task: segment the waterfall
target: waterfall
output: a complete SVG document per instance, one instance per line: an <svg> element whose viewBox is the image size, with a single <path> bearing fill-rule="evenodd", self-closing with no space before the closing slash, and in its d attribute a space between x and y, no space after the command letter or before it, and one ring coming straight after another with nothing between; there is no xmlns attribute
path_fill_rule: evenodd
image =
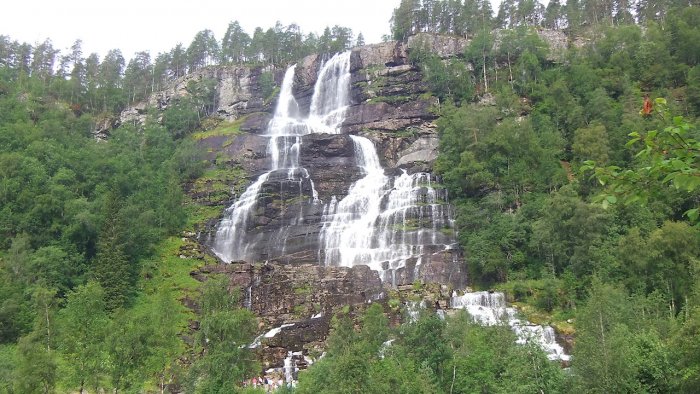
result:
<svg viewBox="0 0 700 394"><path fill-rule="evenodd" d="M409 261L413 260L416 272L422 262L425 245L449 244L441 230L451 227L450 213L441 195L432 185L430 175L425 173L408 174L405 170L401 176L394 178L385 175L373 143L367 138L352 135L357 163L365 176L352 185L347 196L337 203L332 202L324 213L320 244L324 265L350 266L364 264L380 272L383 280L394 282L396 270L406 267Z"/></svg>
<svg viewBox="0 0 700 394"><path fill-rule="evenodd" d="M340 132L340 127L345 118L346 110L349 104L350 81L351 77L350 68L350 56L351 52L348 51L333 57L321 67L315 86L310 109L310 113L307 123L315 132L323 132L331 134L336 134Z"/></svg>
<svg viewBox="0 0 700 394"><path fill-rule="evenodd" d="M306 204L318 204L320 217L318 225L318 261L327 266L351 266L364 264L379 272L383 280L396 284L397 275L402 275L403 280L412 280L417 277L426 255L443 252L454 243L451 212L446 202L446 193L428 173L407 174L406 170L395 176L386 174L372 140L361 136L351 135L356 163L362 177L351 185L346 196L340 199L333 195L327 203L320 201L308 170L300 166L300 151L304 136L313 133L339 134L350 100L350 51L336 55L321 65L313 91L308 116L304 119L293 93L293 85L296 66L289 67L285 74L274 115L264 135L269 138L267 153L270 159L270 169L256 179L227 210L218 228L212 249L224 261L257 261L278 257L266 255L262 250L273 250L284 255L290 234L296 234L294 228L305 220L300 209L296 218L286 217L273 234L261 234L256 228L265 227L255 219L264 208L261 201L273 191L272 186L277 182L281 191L297 187L299 200ZM302 182L310 186L312 196L302 194Z"/></svg>
<svg viewBox="0 0 700 394"><path fill-rule="evenodd" d="M350 76L349 69L350 52L346 52L333 57L322 66L315 88L310 114L307 119L300 119L299 106L293 94L293 85L296 65L289 67L285 72L276 109L264 135L269 137L267 151L271 164L268 171L260 175L232 205L225 210L224 217L218 227L212 249L216 255L226 262L243 260L255 262L260 256L252 254L258 242L246 233L256 224L252 220L260 199L262 187L267 182L277 181L281 183L298 184L300 197L302 195L301 186L303 181L309 181L312 189L312 203L318 203L318 195L307 170L299 166L299 154L303 136L312 133L327 133L338 134L349 102L348 96ZM279 249L284 250L288 227L282 227L277 235L277 241L281 244Z"/></svg>
<svg viewBox="0 0 700 394"><path fill-rule="evenodd" d="M295 375L298 370L294 356L298 354L296 354L290 351L289 350L287 356L284 360L283 369L285 377L285 382L288 386L292 387L296 385Z"/></svg>
<svg viewBox="0 0 700 394"><path fill-rule="evenodd" d="M451 308L465 309L476 323L489 326L501 324L508 324L518 337L516 343L525 344L531 342L536 344L544 350L550 360L557 360L568 361L571 357L565 353L563 348L555 340L555 334L552 327L538 325L519 319L515 309L507 306L503 292L468 292L461 296L454 294L451 300Z"/></svg>
<svg viewBox="0 0 700 394"><path fill-rule="evenodd" d="M288 166L287 179L293 174L294 170L298 165L298 152L297 141L300 128L294 117L298 112L298 105L292 93L293 78L296 66L294 65L286 70L277 107L273 118L268 127L269 140L267 150L272 162L270 170L260 175L232 205L226 209L224 216L217 230L215 241L212 248L216 255L225 261L232 261L249 259L248 250L251 246L245 235L252 215L256 208L262 186L270 177L272 173L280 168L280 163ZM290 139L294 139L295 143L290 145Z"/></svg>

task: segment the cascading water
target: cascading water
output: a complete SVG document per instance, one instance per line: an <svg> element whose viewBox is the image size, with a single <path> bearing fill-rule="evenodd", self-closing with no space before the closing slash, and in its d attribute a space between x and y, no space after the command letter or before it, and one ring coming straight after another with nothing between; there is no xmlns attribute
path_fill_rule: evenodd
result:
<svg viewBox="0 0 700 394"><path fill-rule="evenodd" d="M248 235L248 230L256 224L252 220L260 198L263 185L267 182L298 183L300 196L302 182L308 181L312 187L313 202L317 204L318 198L307 170L299 166L299 152L303 136L312 133L338 133L348 105L349 67L350 51L335 56L325 63L319 72L319 77L315 87L322 99L317 99L315 93L308 119L300 119L299 106L292 92L296 65L289 67L285 73L277 106L273 118L268 126L265 136L269 137L267 150L271 163L270 170L260 175L225 213L224 218L219 225L212 248L216 255L226 262L242 260L255 261L261 256L253 253L260 240ZM286 238L285 231L296 222L282 227L276 237L282 245L278 248L284 251Z"/></svg>
<svg viewBox="0 0 700 394"><path fill-rule="evenodd" d="M356 164L363 176L351 185L346 196L339 200L333 196L328 203L319 206L320 221L316 228L319 261L325 265L351 266L364 264L379 272L385 281L396 283L397 272L404 268L403 279L413 282L426 255L443 251L454 243L451 214L444 190L437 187L429 174L404 172L398 176L386 175L373 143L365 137L352 135ZM255 261L284 255L288 237L304 221L301 208L297 217L289 217L278 227L274 236L253 231L256 225L256 212L262 210L260 202L276 182L289 186L297 185L299 199L304 204L321 204L308 170L300 166L300 152L303 136L313 133L339 134L350 99L350 51L335 56L324 63L319 71L307 118L301 118L299 105L292 93L296 66L289 67L285 75L275 113L265 135L269 137L267 153L270 158L270 170L259 176L226 212L217 232L212 250L224 261L246 260ZM306 199L302 192L302 182L310 185L312 197Z"/></svg>
<svg viewBox="0 0 700 394"><path fill-rule="evenodd" d="M405 267L409 259L415 259L415 268L420 266L425 246L449 243L448 237L440 230L451 227L450 212L437 189L432 187L430 175L425 173L408 174L404 171L401 176L394 178L385 176L374 146L367 138L352 135L358 165L366 175L351 187L346 197L339 202L330 204L323 218L324 225L321 234L321 246L325 265L353 266L359 264L365 264L382 273L383 280L394 282L396 270Z"/></svg>
<svg viewBox="0 0 700 394"><path fill-rule="evenodd" d="M538 325L519 319L516 309L507 306L504 293L498 292L482 292L468 292L461 296L453 295L451 302L451 308L465 309L474 320L480 324L487 325L508 324L517 336L517 343L524 344L531 341L540 346L547 354L549 360L558 360L567 361L571 358L556 341L553 327Z"/></svg>

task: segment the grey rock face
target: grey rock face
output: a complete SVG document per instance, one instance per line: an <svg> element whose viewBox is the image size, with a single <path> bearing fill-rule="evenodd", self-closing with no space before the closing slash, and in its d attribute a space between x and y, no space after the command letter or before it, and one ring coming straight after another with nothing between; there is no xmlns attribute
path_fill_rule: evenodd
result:
<svg viewBox="0 0 700 394"><path fill-rule="evenodd" d="M437 157L438 140L433 122L436 116L432 111L438 100L428 95L419 69L406 63L406 44L391 42L356 48L351 53L351 96L341 134L311 134L300 137L299 166L305 169L308 176L291 181L286 171L273 172L263 184L251 219L246 222L243 245L256 245L246 253L251 263L268 261L284 264L318 264L323 258L320 242L324 213L331 201L341 201L354 183L364 175L356 162L355 146L348 134L357 134L370 139L374 144L387 174L398 177L403 172L431 172L432 163ZM245 169L251 183L270 166L267 144L269 137L262 136L271 117L269 108L267 112L248 113L240 128L243 133L217 148L223 140L213 137L200 141L213 158ZM436 246L426 246L420 266L414 260L395 274L395 284L410 283L417 279L441 282L462 283L464 276L459 267L461 259L457 251L446 252L443 245L454 243L454 234L436 234ZM302 116L308 112L316 78L324 59L315 55L304 58L296 64L293 89ZM437 41L443 54L449 55L444 48L462 41ZM229 85L251 90L245 83L235 84L229 81ZM416 223L430 227L428 221L416 218ZM208 236L201 239L212 239L214 228Z"/></svg>
<svg viewBox="0 0 700 394"><path fill-rule="evenodd" d="M430 172L437 154L438 142L432 109L438 101L428 95L419 69L407 63L407 47L404 43L391 42L355 48L351 56L351 102L340 134L310 134L302 136L299 151L299 166L307 170L309 176L292 182L285 171L273 172L262 185L256 207L244 233L245 243L256 245L249 261L206 267L192 274L200 279L212 273L222 273L230 277L230 284L241 289L242 305L249 308L259 317L259 334L286 325L273 336L261 339L258 351L264 367L281 367L289 352L300 352L304 355L319 354L328 335L331 317L342 310L360 311L371 301L384 303L391 287L396 285L400 292L416 281L442 285L447 295L439 301L446 305L450 289L464 287L466 278L461 252L455 247L444 247L454 242L456 234L448 227L435 233L433 243L423 246L420 264L417 258L406 262L406 266L395 271L393 280L382 282L379 272L362 265L352 267L324 266L319 245L326 205L334 199L339 202L347 195L353 183L365 175L357 165L355 147L350 135L360 135L372 140L387 175L398 176L404 172ZM210 159L244 169L250 184L271 167L265 133L273 107L251 107L251 100L246 101L245 107L230 100L228 105L218 105L245 117L236 136L206 138L198 142L208 153ZM303 116L308 113L314 85L323 58L311 56L299 61L295 70L294 94ZM410 228L402 228L407 234L416 235L422 227L429 228L441 218L428 215L428 187L417 184L422 204L408 214L417 215ZM253 91L253 86L229 81L229 99L238 91ZM213 227L199 238L205 242L217 229ZM446 213L449 209L445 194L440 203ZM232 189L231 199L238 197Z"/></svg>
<svg viewBox="0 0 700 394"><path fill-rule="evenodd" d="M406 48L401 42L394 41L387 42L363 46L353 49L353 55L351 58L351 70L353 73L360 69L375 66L390 67L407 64L407 55Z"/></svg>
<svg viewBox="0 0 700 394"><path fill-rule="evenodd" d="M363 308L369 301L383 301L386 297L386 291L377 273L364 266L348 267L324 267L309 264L295 265L233 263L228 265L207 266L192 274L196 279L203 280L209 275L216 273L228 276L230 286L239 288L241 292L241 306L247 307L258 316L262 333L272 328L287 324L275 335L268 338L261 338L260 343L256 348L263 362L265 368L272 366L280 367L288 351L304 351L305 354L322 346L329 333L330 321L333 315L346 306Z"/></svg>
<svg viewBox="0 0 700 394"><path fill-rule="evenodd" d="M470 40L461 37L424 33L418 33L408 38L407 43L408 51L418 49L425 49L437 55L442 58L447 58L462 55L470 43Z"/></svg>
<svg viewBox="0 0 700 394"><path fill-rule="evenodd" d="M192 83L196 83L206 80L215 80L216 104L213 114L224 120L232 121L250 113L270 111L270 103L265 103L259 81L260 76L264 72L278 73L277 70L271 69L240 67L213 66L198 70L173 82L164 89L149 96L146 101L126 109L120 115L120 124L130 124L144 125L147 111L150 107L161 111L167 109L172 102L180 98L189 96L188 86Z"/></svg>
<svg viewBox="0 0 700 394"><path fill-rule="evenodd" d="M437 157L439 141L437 136L427 136L425 137L421 137L415 141L406 149L400 152L399 153L399 158L396 163L397 166L401 166L416 162L433 163Z"/></svg>

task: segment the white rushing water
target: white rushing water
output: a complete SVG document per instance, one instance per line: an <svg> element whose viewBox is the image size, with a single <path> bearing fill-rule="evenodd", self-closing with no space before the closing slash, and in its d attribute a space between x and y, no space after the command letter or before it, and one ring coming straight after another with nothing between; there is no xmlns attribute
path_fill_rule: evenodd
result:
<svg viewBox="0 0 700 394"><path fill-rule="evenodd" d="M451 307L457 309L465 309L475 321L483 325L508 324L517 336L517 343L524 344L532 342L540 346L547 353L549 360L557 360L568 361L571 357L565 353L563 348L555 341L555 333L552 327L537 325L519 319L516 309L507 306L504 294L500 292L482 292L468 292L461 296L453 295L451 302Z"/></svg>
<svg viewBox="0 0 700 394"><path fill-rule="evenodd" d="M272 338L282 331L284 328L291 327L295 325L294 323L288 323L286 324L282 324L281 326L273 328L255 338L253 342L247 347L252 348L256 348L260 346L263 338Z"/></svg>
<svg viewBox="0 0 700 394"><path fill-rule="evenodd" d="M450 247L454 240L451 235L452 221L444 190L435 187L435 180L427 173L408 174L404 172L398 176L386 175L373 142L364 137L352 135L356 163L363 176L350 187L347 195L340 200L334 197L324 205L318 242L319 262L325 265L351 266L364 264L380 272L383 280L395 283L397 270L412 265L416 277L428 247L434 253ZM290 67L286 72L275 112L265 135L269 138L267 153L270 158L270 169L259 176L226 212L218 228L213 247L214 252L224 261L254 261L261 258L259 245L262 235L250 231L256 224L254 218L263 189L275 182L298 183L299 196L303 198L302 181L308 181L312 189L312 203L321 204L308 171L298 163L303 136L312 133L338 134L350 101L350 51L333 57L323 64L319 72L307 117L301 117L299 106L293 94L295 66ZM276 242L277 250L285 251L287 237L293 227L303 222L302 212L300 208L299 216L280 226L274 237L268 237Z"/></svg>
<svg viewBox="0 0 700 394"><path fill-rule="evenodd" d="M425 245L437 245L445 242L445 237L440 230L453 227L449 209L439 191L434 188L430 174L418 173L410 175L404 171L399 177L390 177L385 175L374 146L371 141L364 137L352 136L358 165L365 175L351 186L347 196L338 202L332 201L324 213L321 235L321 248L325 265L353 266L359 264L365 264L381 273L382 279L394 283L396 270L405 267L410 259L414 259L416 270L421 266Z"/></svg>
<svg viewBox="0 0 700 394"><path fill-rule="evenodd" d="M242 260L253 261L259 257L251 255L256 246L255 240L247 237L246 233L254 223L252 221L260 197L262 185L271 181L298 183L300 196L302 180L308 180L312 187L313 202L318 203L318 195L307 170L299 166L299 154L303 136L312 133L339 133L339 129L349 102L348 95L350 76L349 67L350 51L333 57L322 66L315 89L322 98L313 97L310 113L307 118L301 118L298 104L293 94L293 85L296 65L290 67L286 70L274 115L268 126L265 136L269 137L267 152L271 162L270 169L258 177L225 212L216 234L212 249L216 255L226 262ZM283 227L276 238L284 245L285 232Z"/></svg>

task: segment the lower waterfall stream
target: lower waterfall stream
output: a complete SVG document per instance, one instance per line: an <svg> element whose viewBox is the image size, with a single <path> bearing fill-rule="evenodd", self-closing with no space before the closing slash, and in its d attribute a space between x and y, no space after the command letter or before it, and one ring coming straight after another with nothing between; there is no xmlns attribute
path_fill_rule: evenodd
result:
<svg viewBox="0 0 700 394"><path fill-rule="evenodd" d="M504 293L482 291L478 292L468 292L459 297L456 293L451 299L450 308L466 310L475 322L488 326L503 324L509 325L515 333L519 344L534 343L541 347L545 352L550 360L569 361L570 357L556 341L556 337L553 327L538 325L520 319L516 309L507 306Z"/></svg>

